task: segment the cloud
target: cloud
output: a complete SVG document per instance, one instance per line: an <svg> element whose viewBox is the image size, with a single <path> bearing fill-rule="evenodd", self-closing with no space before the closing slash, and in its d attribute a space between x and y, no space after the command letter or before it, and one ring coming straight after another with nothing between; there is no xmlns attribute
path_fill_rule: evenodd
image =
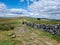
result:
<svg viewBox="0 0 60 45"><path fill-rule="evenodd" d="M3 13L7 12L6 5L4 3L0 3L0 13L2 13L5 12Z"/></svg>
<svg viewBox="0 0 60 45"><path fill-rule="evenodd" d="M37 1L39 0L19 0L20 4L22 2L26 3L27 7L32 3Z"/></svg>
<svg viewBox="0 0 60 45"><path fill-rule="evenodd" d="M24 2L24 0L20 0L20 2Z"/></svg>
<svg viewBox="0 0 60 45"><path fill-rule="evenodd" d="M27 0L25 1L32 1L30 2L39 1L37 0ZM25 0L19 0L21 1L19 2L24 2Z"/></svg>
<svg viewBox="0 0 60 45"><path fill-rule="evenodd" d="M7 9L6 5L4 3L0 3L0 18L1 16L5 16L9 17L7 16L11 17L24 16L34 17L45 18L51 18L52 20L52 18L56 19L60 19L60 0L26 0L28 3L27 4L30 6L28 6L28 10L27 10L20 8L15 8ZM31 4L30 5L28 4L29 2L29 1L34 2ZM20 0L22 3L24 0ZM29 11L30 11L30 12L29 13Z"/></svg>
<svg viewBox="0 0 60 45"><path fill-rule="evenodd" d="M25 16L29 16L30 14L27 10L20 8L15 8L7 9L6 5L4 3L0 3L0 17L14 17Z"/></svg>
<svg viewBox="0 0 60 45"><path fill-rule="evenodd" d="M13 8L8 10L12 13L23 13L28 11L21 8L17 9L15 8Z"/></svg>
<svg viewBox="0 0 60 45"><path fill-rule="evenodd" d="M0 17L5 16L6 13L8 12L7 9L6 5L4 3L0 3Z"/></svg>
<svg viewBox="0 0 60 45"><path fill-rule="evenodd" d="M29 6L29 10L35 14L36 13L38 13L38 16L34 16L37 17L48 18L52 18L56 19L60 18L60 0L41 0L36 2L35 2Z"/></svg>
<svg viewBox="0 0 60 45"><path fill-rule="evenodd" d="M9 12L16 15L21 16L29 16L30 14L31 13L26 10L21 8L17 9L15 8L11 8L13 9L9 9Z"/></svg>

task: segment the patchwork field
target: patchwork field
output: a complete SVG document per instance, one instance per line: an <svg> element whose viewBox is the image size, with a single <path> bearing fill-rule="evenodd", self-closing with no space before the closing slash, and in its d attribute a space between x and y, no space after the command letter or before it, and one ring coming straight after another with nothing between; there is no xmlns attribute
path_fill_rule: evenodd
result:
<svg viewBox="0 0 60 45"><path fill-rule="evenodd" d="M38 20L35 18L30 18L22 17L20 18L0 18L0 45L60 45L60 36L49 34L51 33L45 32L41 29L33 28L22 24L23 21L34 22L38 24L60 24L59 20L57 23L57 21L53 21L47 20L48 21L42 20Z"/></svg>

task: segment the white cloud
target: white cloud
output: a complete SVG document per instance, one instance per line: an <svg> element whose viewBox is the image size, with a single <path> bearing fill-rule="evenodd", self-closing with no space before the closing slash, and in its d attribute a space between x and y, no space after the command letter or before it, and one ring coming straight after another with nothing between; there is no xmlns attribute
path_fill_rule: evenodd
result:
<svg viewBox="0 0 60 45"><path fill-rule="evenodd" d="M39 0L18 0L21 2L19 3L27 1L26 2L27 6L29 6L31 2L35 2Z"/></svg>
<svg viewBox="0 0 60 45"><path fill-rule="evenodd" d="M5 4L4 3L0 3L0 17L5 16L6 12L7 14L7 9Z"/></svg>
<svg viewBox="0 0 60 45"><path fill-rule="evenodd" d="M17 9L19 8L15 8L7 9L6 5L4 3L0 3L0 16L8 16L12 17L17 16L25 16L36 17L45 18L49 18L60 19L60 0L38 0L40 1L34 0L30 0L31 1L34 3L28 6L30 7L28 7L31 12L29 12L26 10L21 8ZM25 1L28 1L29 4L29 0L27 0ZM22 0L23 3L24 0ZM20 1L21 1L21 0L20 0Z"/></svg>
<svg viewBox="0 0 60 45"><path fill-rule="evenodd" d="M20 2L24 2L24 0L20 0Z"/></svg>
<svg viewBox="0 0 60 45"><path fill-rule="evenodd" d="M29 1L33 2L38 0L20 0L20 2Z"/></svg>
<svg viewBox="0 0 60 45"><path fill-rule="evenodd" d="M7 12L6 5L4 3L0 3L0 13L5 12L3 13Z"/></svg>
<svg viewBox="0 0 60 45"><path fill-rule="evenodd" d="M35 14L35 13L38 13L38 16L37 17L42 17L42 18L60 18L60 0L40 0L41 1L35 2L29 6L29 10L32 11ZM58 14L59 16L57 16ZM36 17L36 16L35 16Z"/></svg>
<svg viewBox="0 0 60 45"><path fill-rule="evenodd" d="M21 8L18 9L14 8L13 8L8 10L13 13L21 13L26 12L28 11Z"/></svg>
<svg viewBox="0 0 60 45"><path fill-rule="evenodd" d="M30 0L32 2L35 0Z"/></svg>
<svg viewBox="0 0 60 45"><path fill-rule="evenodd" d="M0 3L0 17L11 17L24 16L29 16L30 14L27 10L20 8L19 9L17 8L7 9L6 5L4 3Z"/></svg>
<svg viewBox="0 0 60 45"><path fill-rule="evenodd" d="M9 9L9 12L13 14L16 14L22 16L23 15L24 16L28 16L29 14L30 13L26 10L21 8L17 9L15 8L11 8L13 9Z"/></svg>

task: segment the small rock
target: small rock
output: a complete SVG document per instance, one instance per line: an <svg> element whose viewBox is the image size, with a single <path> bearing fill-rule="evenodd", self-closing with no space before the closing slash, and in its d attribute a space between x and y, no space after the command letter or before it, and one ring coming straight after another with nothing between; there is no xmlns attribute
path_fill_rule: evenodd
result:
<svg viewBox="0 0 60 45"><path fill-rule="evenodd" d="M9 33L8 36L10 36L14 35L14 33Z"/></svg>
<svg viewBox="0 0 60 45"><path fill-rule="evenodd" d="M11 38L15 38L16 36L17 35L12 35Z"/></svg>

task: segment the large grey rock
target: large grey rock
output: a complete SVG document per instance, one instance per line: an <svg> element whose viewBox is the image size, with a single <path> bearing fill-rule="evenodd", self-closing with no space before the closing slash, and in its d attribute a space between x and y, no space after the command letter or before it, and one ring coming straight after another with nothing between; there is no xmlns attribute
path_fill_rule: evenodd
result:
<svg viewBox="0 0 60 45"><path fill-rule="evenodd" d="M60 35L60 29L58 29L56 34L59 35Z"/></svg>

